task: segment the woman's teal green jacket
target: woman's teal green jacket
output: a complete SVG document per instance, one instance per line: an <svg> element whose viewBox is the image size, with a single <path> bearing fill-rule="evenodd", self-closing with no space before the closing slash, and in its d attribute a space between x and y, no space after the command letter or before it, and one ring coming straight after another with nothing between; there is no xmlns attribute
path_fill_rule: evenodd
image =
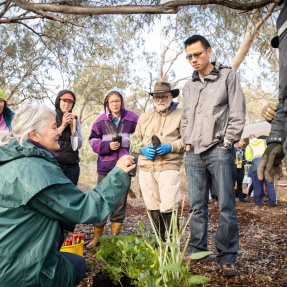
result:
<svg viewBox="0 0 287 287"><path fill-rule="evenodd" d="M73 265L57 251L59 231L59 221L64 221L78 223L93 223L103 221L113 209L126 191L130 183L130 178L122 169L115 167L109 174L94 190L84 193L75 186L63 173L57 162L50 152L36 147L31 143L26 142L23 147L19 145L17 140L12 140L6 145L0 147L0 285L10 287L30 286L65 287L75 286L76 274Z"/></svg>

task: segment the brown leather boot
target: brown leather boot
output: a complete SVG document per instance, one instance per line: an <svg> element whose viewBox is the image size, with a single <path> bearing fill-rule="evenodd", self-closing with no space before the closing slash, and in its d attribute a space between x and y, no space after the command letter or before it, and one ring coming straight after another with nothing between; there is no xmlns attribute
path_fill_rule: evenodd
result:
<svg viewBox="0 0 287 287"><path fill-rule="evenodd" d="M100 241L99 243L99 237L102 236L104 228L104 226L99 226L101 227L94 227L94 236L92 240L86 247L86 248L90 249L95 247L99 245Z"/></svg>
<svg viewBox="0 0 287 287"><path fill-rule="evenodd" d="M115 236L116 236L120 233L122 224L123 223L111 222L111 234Z"/></svg>

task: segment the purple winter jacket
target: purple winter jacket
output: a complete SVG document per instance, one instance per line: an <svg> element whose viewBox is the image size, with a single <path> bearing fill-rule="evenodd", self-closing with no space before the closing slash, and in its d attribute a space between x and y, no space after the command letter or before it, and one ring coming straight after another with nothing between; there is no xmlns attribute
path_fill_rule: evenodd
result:
<svg viewBox="0 0 287 287"><path fill-rule="evenodd" d="M124 106L124 101L122 96L121 118L118 128L113 122L114 117L107 107L105 106L106 113L101 114L96 120L93 124L90 137L89 138L89 142L94 152L98 154L97 169L97 173L106 175L114 168L118 159L125 155L129 153L130 142L127 138L130 134L134 133L138 119L138 116L134 113L125 109ZM111 132L116 130L118 134L122 136L122 141L121 146L118 150L114 151L110 150L109 146L112 141L112 138L116 136L116 134ZM118 90L114 88L108 92L108 96L111 91L115 91L121 94Z"/></svg>

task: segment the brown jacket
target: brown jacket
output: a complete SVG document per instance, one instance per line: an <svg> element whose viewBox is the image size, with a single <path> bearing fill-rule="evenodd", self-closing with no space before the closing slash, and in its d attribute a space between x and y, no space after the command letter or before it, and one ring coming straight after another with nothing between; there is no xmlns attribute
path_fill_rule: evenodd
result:
<svg viewBox="0 0 287 287"><path fill-rule="evenodd" d="M157 135L162 143L167 143L171 144L172 148L171 152L163 155L163 161L160 161L158 155L152 160L147 159L146 157L140 154L138 163L140 168L145 171L179 170L182 164L183 154L185 150L184 145L182 144L180 132L181 132L181 126L180 122L181 118L181 110L177 108L178 103L172 102L171 109L164 113L160 113L155 110L149 111L140 116L138 121L134 135L138 137L145 146L152 146L151 139L153 135Z"/></svg>

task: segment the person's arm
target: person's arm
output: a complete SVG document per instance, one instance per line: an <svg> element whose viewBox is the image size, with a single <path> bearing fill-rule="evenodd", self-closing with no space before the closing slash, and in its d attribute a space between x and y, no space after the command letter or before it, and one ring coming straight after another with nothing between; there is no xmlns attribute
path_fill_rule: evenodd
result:
<svg viewBox="0 0 287 287"><path fill-rule="evenodd" d="M271 125L271 130L269 135L266 140L267 144L276 142L279 143L283 143L285 139L285 124L287 116L286 110L285 112L283 106L282 94L280 94L279 97L279 102L277 106L277 110L275 118L272 120Z"/></svg>
<svg viewBox="0 0 287 287"><path fill-rule="evenodd" d="M242 90L239 79L234 71L230 71L227 81L228 87L228 97L229 111L227 128L224 137L224 141L229 143L233 143L239 141L245 124L245 115L246 109L245 100L245 96Z"/></svg>
<svg viewBox="0 0 287 287"><path fill-rule="evenodd" d="M139 139L141 146L143 143L143 136L141 128L142 130L142 120L143 116L140 116L137 122L134 133L132 134L135 136Z"/></svg>
<svg viewBox="0 0 287 287"><path fill-rule="evenodd" d="M132 134L135 136L139 139L140 143L140 145L143 145L145 146L140 150L140 154L144 156L148 159L151 160L155 157L156 153L155 151L151 145L147 146L143 144L143 139L145 135L143 135L142 124L143 119L145 115L143 115L139 117L136 127L135 132Z"/></svg>
<svg viewBox="0 0 287 287"><path fill-rule="evenodd" d="M111 141L102 141L102 134L100 122L95 121L92 127L91 133L89 139L90 146L92 147L93 151L99 155L103 156L110 155L114 152L110 149L110 145Z"/></svg>
<svg viewBox="0 0 287 287"><path fill-rule="evenodd" d="M180 139L174 141L170 143L172 148L171 147L171 152L176 153L184 153L185 151L185 147L181 138L178 138ZM182 135L182 128L180 123L179 130L179 134Z"/></svg>
<svg viewBox="0 0 287 287"><path fill-rule="evenodd" d="M36 195L29 201L29 205L49 218L56 221L80 223L93 223L100 222L106 218L113 210L128 188L130 184L130 178L120 167L115 167L100 184L88 193L84 193L71 183L72 184L60 184L51 186L44 189Z"/></svg>
<svg viewBox="0 0 287 287"><path fill-rule="evenodd" d="M67 112L63 114L62 121L61 125L58 128L58 130L62 133L65 129L68 125L69 126L72 121L72 120L74 116L73 114L69 113L68 114Z"/></svg>
<svg viewBox="0 0 287 287"><path fill-rule="evenodd" d="M188 119L186 113L186 105L187 107L186 98L185 89L183 89L182 94L182 106L181 113L182 111L181 118L181 131L180 129L181 136L181 140L183 144L184 145L188 144L183 141L183 136L185 131L186 125L187 127Z"/></svg>
<svg viewBox="0 0 287 287"><path fill-rule="evenodd" d="M77 116L76 127L76 134L78 137L78 148L79 150L82 146L83 141L81 131L81 125L80 120Z"/></svg>

